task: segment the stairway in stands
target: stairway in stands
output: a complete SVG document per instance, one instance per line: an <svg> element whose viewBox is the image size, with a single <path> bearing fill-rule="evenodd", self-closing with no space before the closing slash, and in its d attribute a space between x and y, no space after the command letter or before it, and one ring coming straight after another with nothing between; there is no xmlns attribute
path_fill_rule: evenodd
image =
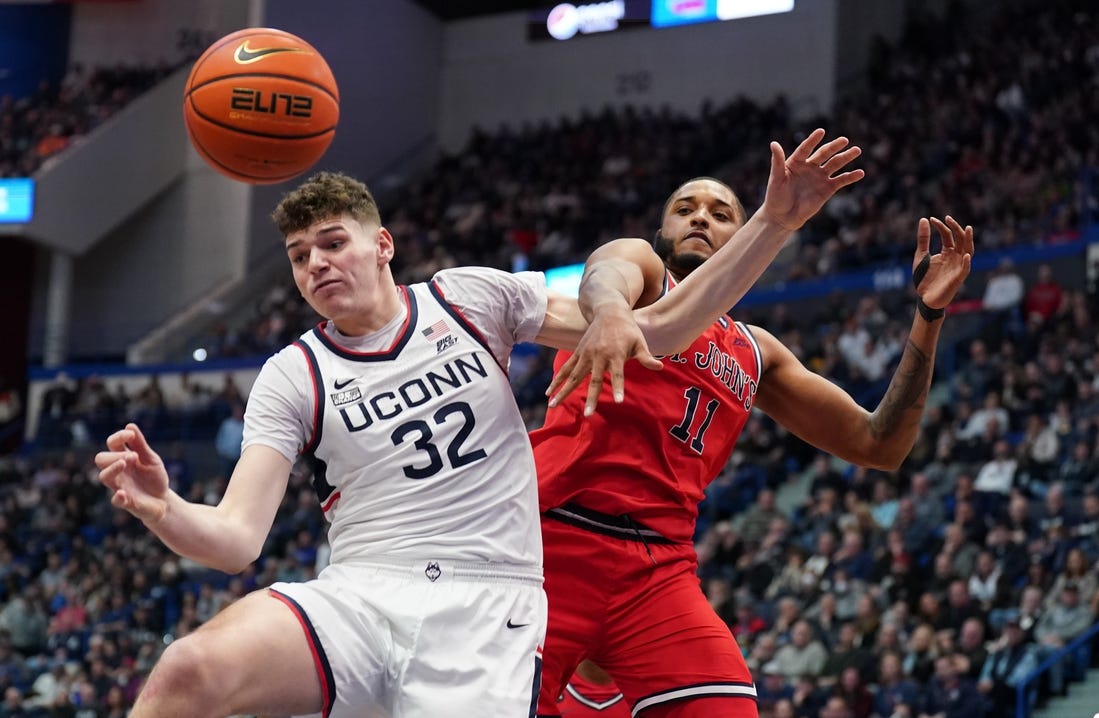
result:
<svg viewBox="0 0 1099 718"><path fill-rule="evenodd" d="M1093 718L1099 715L1099 669L1093 668L1088 672L1084 681L1070 683L1067 697L1055 697L1050 699L1045 706L1033 712L1032 718Z"/></svg>

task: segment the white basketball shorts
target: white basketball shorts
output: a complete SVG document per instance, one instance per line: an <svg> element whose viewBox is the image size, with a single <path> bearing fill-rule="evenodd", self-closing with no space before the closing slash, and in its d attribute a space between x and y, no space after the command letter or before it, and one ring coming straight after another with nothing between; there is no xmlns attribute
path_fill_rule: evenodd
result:
<svg viewBox="0 0 1099 718"><path fill-rule="evenodd" d="M278 582L271 586L271 596L284 602L297 615L313 653L324 700L323 718L527 718L535 715L547 618L547 602L540 569L461 564L427 560L414 563L377 563L329 566L314 580L303 583Z"/></svg>

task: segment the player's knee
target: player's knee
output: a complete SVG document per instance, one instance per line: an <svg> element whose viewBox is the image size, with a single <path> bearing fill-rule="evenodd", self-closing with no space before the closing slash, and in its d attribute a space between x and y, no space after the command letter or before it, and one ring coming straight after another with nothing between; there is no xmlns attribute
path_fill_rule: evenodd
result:
<svg viewBox="0 0 1099 718"><path fill-rule="evenodd" d="M165 650L152 673L143 691L145 700L155 700L157 695L166 694L176 697L187 696L197 701L202 701L201 705L212 705L218 703L218 694L225 678L219 671L215 663L214 652L210 651L201 636L193 634L171 643Z"/></svg>

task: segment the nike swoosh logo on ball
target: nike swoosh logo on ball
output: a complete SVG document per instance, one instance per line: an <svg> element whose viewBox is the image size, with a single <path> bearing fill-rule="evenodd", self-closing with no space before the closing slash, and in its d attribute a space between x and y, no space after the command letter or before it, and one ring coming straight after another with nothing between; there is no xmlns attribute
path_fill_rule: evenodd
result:
<svg viewBox="0 0 1099 718"><path fill-rule="evenodd" d="M255 62L269 55L288 52L295 53L307 53L310 51L298 48L282 47L259 48L255 49L250 48L247 39L239 46L234 54L235 61L239 64L247 64Z"/></svg>

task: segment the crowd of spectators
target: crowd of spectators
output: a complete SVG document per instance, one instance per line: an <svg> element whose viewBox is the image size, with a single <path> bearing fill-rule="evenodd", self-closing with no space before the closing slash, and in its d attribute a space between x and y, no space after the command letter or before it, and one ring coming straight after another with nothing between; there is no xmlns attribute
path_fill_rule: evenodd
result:
<svg viewBox="0 0 1099 718"><path fill-rule="evenodd" d="M995 718L1012 714L1017 682L1099 618L1099 309L1096 293L1062 285L1050 269L1026 279L1005 263L982 286L969 287L973 315L980 319L952 373L939 372L917 444L899 472L885 473L850 467L818 453L759 414L752 415L731 460L701 504L696 543L707 597L735 634L755 674L761 715L770 718ZM235 456L222 450L217 470L199 474L170 441L184 433L213 445L236 431L247 392L232 383L208 391L199 386L166 396L155 380L132 395L95 377L74 382L62 377L47 394L39 417L40 451L0 462L0 716L122 718L158 653L244 593L275 581L310 578L326 564L325 526L306 470L296 468L261 559L238 576L227 576L174 557L137 521L109 505L90 458L106 434L130 418L141 422L165 456L174 489L193 501L217 502ZM800 250L780 269L785 277L809 277L909 256L917 213L947 210L979 228L980 249L1072 239L1078 219L1079 171L1097 165L1094 84L1099 41L1095 18L1079 2L1053 1L1042 12L983 18L990 29L953 44L966 25L957 17L913 27L901 48L879 48L865 98L848 101L824 126L846 133L867 149L868 179L800 234ZM721 168L739 189L760 181L768 139L790 140L793 129L784 100L763 107L744 100L705 110L697 121L669 111L610 111L555 125L476 134L466 153L446 160L387 217L401 249L396 270L402 282L423 279L442 266L477 262L511 269L518 253L533 269L582 260L595 242L622 234L649 236L663 197L683 178ZM808 366L840 384L867 408L877 403L895 364L912 310L906 296L823 302L811 312L776 305L739 317L772 330ZM259 319L241 330L220 329L222 355L269 354L315 320L289 287L275 287L263 298ZM541 423L550 354L524 346L512 359L512 384L531 429ZM1029 700L1044 700L1068 690L1093 660L1090 643L1061 661L1035 685Z"/></svg>
<svg viewBox="0 0 1099 718"><path fill-rule="evenodd" d="M30 177L50 158L58 154L98 126L135 98L169 75L177 66L120 66L89 69L80 63L74 63L59 83L43 80L33 94L18 98L8 94L0 96L0 177Z"/></svg>

